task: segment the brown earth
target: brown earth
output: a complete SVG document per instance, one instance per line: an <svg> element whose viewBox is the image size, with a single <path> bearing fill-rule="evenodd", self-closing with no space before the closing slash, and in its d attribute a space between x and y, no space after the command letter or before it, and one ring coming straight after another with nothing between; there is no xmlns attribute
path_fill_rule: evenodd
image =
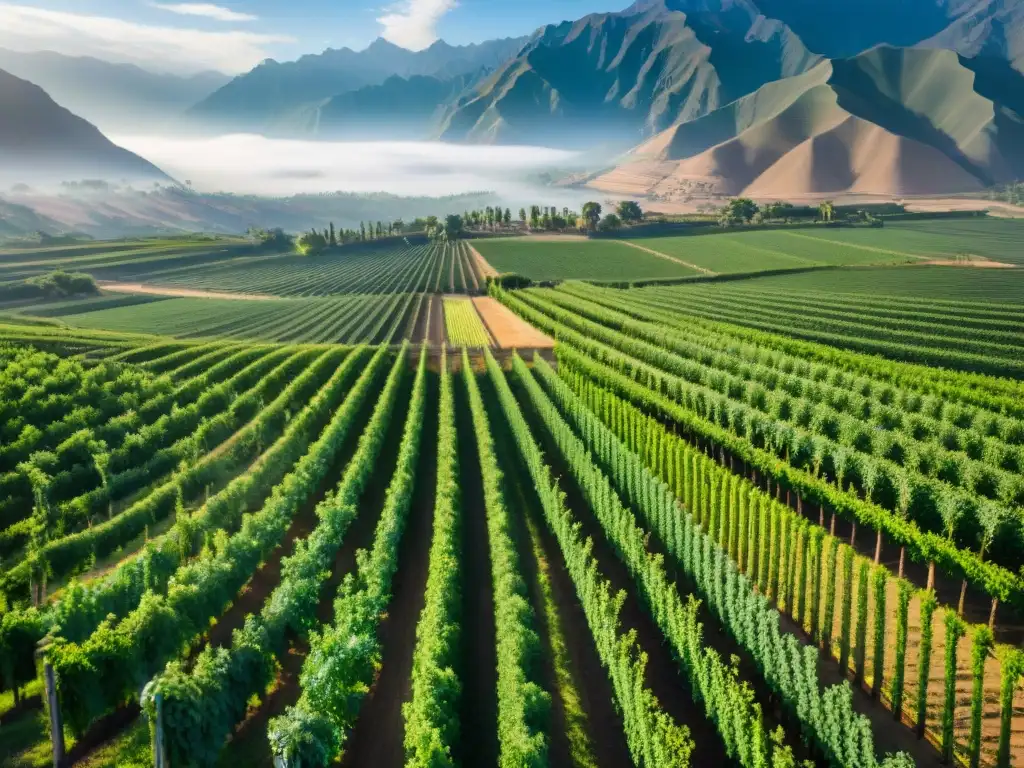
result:
<svg viewBox="0 0 1024 768"><path fill-rule="evenodd" d="M554 341L519 317L498 301L490 297L474 297L473 302L488 332L498 348L553 348Z"/></svg>
<svg viewBox="0 0 1024 768"><path fill-rule="evenodd" d="M280 297L262 294L246 293L233 293L184 288L149 285L140 283L123 283L103 281L97 281L102 290L110 292L194 298L213 298L233 300L280 300Z"/></svg>
<svg viewBox="0 0 1024 768"><path fill-rule="evenodd" d="M431 297L431 301L429 311L429 318L427 322L427 335L426 339L431 345L440 346L446 343L446 335L443 312L443 301L441 296L436 294Z"/></svg>
<svg viewBox="0 0 1024 768"><path fill-rule="evenodd" d="M957 267L978 268L1013 269L1017 265L985 259L969 260L941 259L934 259L921 262L919 263L923 265L931 265Z"/></svg>

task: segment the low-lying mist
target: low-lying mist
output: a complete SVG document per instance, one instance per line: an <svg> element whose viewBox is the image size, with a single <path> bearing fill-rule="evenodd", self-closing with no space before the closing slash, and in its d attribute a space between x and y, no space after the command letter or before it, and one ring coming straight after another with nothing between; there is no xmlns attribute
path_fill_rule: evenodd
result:
<svg viewBox="0 0 1024 768"><path fill-rule="evenodd" d="M540 147L462 145L425 142L341 142L277 139L247 134L232 134L213 138L140 136L112 136L112 141L144 157L181 182L190 182L195 191L280 196L340 191L357 192L381 192L412 196L442 196L478 191L494 191L508 206L539 204L576 206L586 196L578 191L544 186L534 179L547 169L571 169L580 165L577 153Z"/></svg>

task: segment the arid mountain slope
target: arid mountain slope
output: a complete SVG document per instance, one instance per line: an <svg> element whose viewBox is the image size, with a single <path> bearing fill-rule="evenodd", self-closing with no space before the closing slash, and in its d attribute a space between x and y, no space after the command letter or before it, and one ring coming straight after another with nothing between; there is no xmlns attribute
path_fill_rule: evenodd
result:
<svg viewBox="0 0 1024 768"><path fill-rule="evenodd" d="M581 20L543 27L518 55L454 104L445 118L440 134L442 139L493 143L539 142L551 145L578 145L596 141L631 142L652 135L678 121L696 118L751 92L770 81L802 73L819 61L783 23L764 18L749 2L716 2L692 15L655 6L647 11L589 15Z"/></svg>
<svg viewBox="0 0 1024 768"><path fill-rule="evenodd" d="M1024 98L1024 78L1004 64L966 59L951 51L881 47L852 58L825 61L801 76L768 84L753 93L699 119L680 123L635 149L627 162L591 183L600 189L670 197L688 194L744 194L767 198L854 193L897 195L966 192L1018 178L1024 173L1024 124L1020 103Z"/></svg>

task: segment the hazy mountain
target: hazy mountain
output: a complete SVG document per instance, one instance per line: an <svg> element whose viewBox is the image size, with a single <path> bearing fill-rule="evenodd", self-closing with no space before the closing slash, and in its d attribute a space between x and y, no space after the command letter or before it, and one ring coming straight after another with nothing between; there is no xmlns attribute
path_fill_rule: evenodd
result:
<svg viewBox="0 0 1024 768"><path fill-rule="evenodd" d="M237 77L195 106L190 112L191 116L213 127L243 128L258 131L279 124L284 116L315 107L336 96L370 86L383 84L389 77L427 76L441 80L457 78L484 68L493 69L517 53L526 38L512 38L465 46L451 46L441 40L422 51L413 52L379 38L365 50L356 52L348 48L329 49L320 54L304 56L293 62L281 63L268 59L248 73Z"/></svg>
<svg viewBox="0 0 1024 768"><path fill-rule="evenodd" d="M403 219L407 221L440 213L477 209L502 202L495 194L479 192L442 197L417 197L378 193L311 194L283 197L225 194L200 194L178 187L165 186L155 190L97 189L61 190L57 192L24 191L0 192L0 240L22 238L40 231L53 235L73 232L104 239L110 238L197 232L240 234L250 227L281 227L290 232L308 231L312 227L322 230L332 222L343 227L358 227L360 221Z"/></svg>
<svg viewBox="0 0 1024 768"><path fill-rule="evenodd" d="M229 81L231 77L218 72L207 72L188 77L154 73L133 65L112 63L89 57L72 57L49 51L26 53L0 49L0 69L40 86L58 103L104 129L123 129L165 127L168 119L177 119L189 108Z"/></svg>
<svg viewBox="0 0 1024 768"><path fill-rule="evenodd" d="M113 144L94 126L56 103L38 86L0 70L0 168L0 184L7 186L21 182L34 187L64 181L91 179L135 182L172 181L169 177L146 160Z"/></svg>
<svg viewBox="0 0 1024 768"><path fill-rule="evenodd" d="M1018 72L1024 72L1024 3L1019 0L957 0L953 8L956 19L940 32L923 42L923 46L952 49L966 56L992 58L1008 61Z"/></svg>
<svg viewBox="0 0 1024 768"><path fill-rule="evenodd" d="M819 61L784 23L765 18L746 0L704 1L694 12L668 11L661 3L633 7L622 13L594 14L573 22L550 25L539 30L521 52L471 92L463 95L448 111L440 135L445 140L512 143L518 142L573 145L598 141L635 142L679 121L696 118L752 91L769 81L802 73Z"/></svg>
<svg viewBox="0 0 1024 768"><path fill-rule="evenodd" d="M879 47L857 56L823 62L805 74L766 85L747 96L701 118L676 125L637 148L630 161L592 182L606 191L645 193L671 198L706 193L774 198L853 193L892 195L954 193L974 190L1024 177L1024 77L1002 61L964 58L952 51Z"/></svg>
<svg viewBox="0 0 1024 768"><path fill-rule="evenodd" d="M304 130L321 138L371 140L383 137L390 139L421 140L430 135L441 118L444 107L456 97L472 82L478 79L478 74L467 74L448 79L424 76L401 77L394 75L379 85L368 86L336 96L319 105L308 107L302 113Z"/></svg>

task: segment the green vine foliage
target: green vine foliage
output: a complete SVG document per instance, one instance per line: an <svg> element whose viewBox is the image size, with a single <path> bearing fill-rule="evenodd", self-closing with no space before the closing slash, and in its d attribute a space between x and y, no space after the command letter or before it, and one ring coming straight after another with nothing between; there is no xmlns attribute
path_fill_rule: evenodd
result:
<svg viewBox="0 0 1024 768"><path fill-rule="evenodd" d="M406 363L405 348L397 356L366 428L335 495L328 494L316 507L317 525L307 538L296 543L295 552L283 561L281 579L258 615L250 617L243 628L234 634L230 648L204 648L190 672L186 666L174 660L149 683L143 694L143 703L155 723L155 695L163 694L164 750L174 764L213 764L225 740L245 715L251 696L262 694L273 680L277 661L286 650L291 636L306 636L315 622L320 592L347 529L358 511L358 498L370 477L394 409ZM333 456L353 427L356 416L370 397L386 356L379 350L316 444L303 460L307 483L327 473Z"/></svg>
<svg viewBox="0 0 1024 768"><path fill-rule="evenodd" d="M1011 747L1012 725L1014 698L1018 683L1024 673L1024 652L1008 648L1003 651L1001 661L1000 706L1000 729L996 764L998 768L1010 768L1011 762Z"/></svg>
<svg viewBox="0 0 1024 768"><path fill-rule="evenodd" d="M370 550L357 552L355 571L346 574L334 603L335 623L310 634L310 647L300 674L301 695L298 702L268 723L267 733L273 755L285 765L301 768L325 767L342 755L346 739L382 660L377 630L390 602L391 581L397 568L398 552L413 494L426 404L426 354L421 355L399 446L397 463L389 484ZM373 474L373 462L364 460L358 470L361 480L352 497L341 499L345 518L352 520L358 513L358 497L362 486ZM386 422L371 423L359 445L373 445L370 459L386 436ZM308 587L302 592L315 594L308 614L293 618L306 618L307 626L315 624L316 587ZM338 547L337 529L317 526L324 538L334 538L323 546ZM374 416L391 411L390 401L375 411ZM347 472L343 482L356 476Z"/></svg>
<svg viewBox="0 0 1024 768"><path fill-rule="evenodd" d="M690 432L728 450L747 465L774 478L809 503L826 506L845 518L884 531L893 541L907 546L912 556L926 562L935 562L946 571L964 574L968 581L1001 601L1024 605L1024 581L1007 569L981 559L975 551L958 547L941 531L923 531L900 511L890 511L829 482L810 466L792 467L767 448L772 445L785 447L797 439L795 457L816 455L810 448L821 441L819 436L792 434L790 439L778 439L773 435L757 438L765 447L756 446L747 432L734 433L728 427L761 427L760 414L741 414L725 396L695 388L683 379L626 354L617 347L597 340L601 326L581 332L571 324L580 322L576 312L547 305L542 312L537 306L540 300L526 292L497 292L498 298L528 320L552 334L560 341L556 349L560 364L570 364L652 411L665 415ZM928 492L907 497L937 498L933 480L927 478ZM616 337L616 344L630 346L630 339Z"/></svg>
<svg viewBox="0 0 1024 768"><path fill-rule="evenodd" d="M459 705L462 687L458 672L458 660L461 634L460 611L461 586L464 578L461 565L459 528L461 516L454 389L447 362L447 353L443 350L441 361L438 454L433 531L423 609L417 624L411 686L411 699L404 704L406 768L453 768L459 739Z"/></svg>
<svg viewBox="0 0 1024 768"><path fill-rule="evenodd" d="M945 685L942 716L942 735L940 748L945 761L949 763L953 759L955 748L955 717L958 644L960 638L966 633L966 626L961 618L952 609L946 609L944 617L945 631Z"/></svg>
<svg viewBox="0 0 1024 768"><path fill-rule="evenodd" d="M737 641L752 655L767 685L781 697L825 756L844 765L877 765L869 721L853 712L852 691L848 682L822 690L817 678L818 653L813 647L801 645L796 637L779 629L780 614L739 570L715 540L686 510L681 509L667 484L656 478L637 455L631 452L595 414L603 412L600 403L590 410L561 377L574 378L565 368L556 373L542 358L535 357L533 370L548 390L544 392L524 365L514 366L539 413L544 414L552 435L566 456L579 456L581 486L584 478L595 472L600 479L606 470L615 481L610 499L623 498L695 584L698 593ZM771 500L766 506L780 517L784 506ZM708 475L725 474L723 469L709 461ZM592 466L584 459L591 451L604 470ZM583 437L579 439L560 414L571 420ZM619 514L632 517L633 513L626 507ZM595 493L595 498L606 498L609 492Z"/></svg>
<svg viewBox="0 0 1024 768"><path fill-rule="evenodd" d="M198 557L180 567L166 595L147 591L137 606L122 621L105 621L81 644L58 638L47 648L47 657L57 673L58 687L67 724L79 732L100 716L134 698L155 673L203 634L212 619L221 614L283 537L296 510L314 490L327 466L325 455L332 455L339 445L322 441L304 455L310 423L318 412L331 414L339 403L354 391L365 392L378 367L370 365L362 373L363 386L347 390L345 385L359 356L338 368L304 412L291 421L287 432L275 445L275 457L266 459L254 473L238 477L225 488L223 501L242 516L241 527L218 548L202 548ZM292 468L259 510L243 515L255 476L281 465ZM355 415L344 408L350 420ZM203 545L205 536L195 546Z"/></svg>
<svg viewBox="0 0 1024 768"><path fill-rule="evenodd" d="M842 599L840 622L840 651L839 660L841 673L845 676L849 667L852 625L854 621L852 597L854 586L853 576L854 552L850 546L843 545L841 549L842 571L843 576Z"/></svg>
<svg viewBox="0 0 1024 768"><path fill-rule="evenodd" d="M894 668L892 682L892 707L894 716L898 721L902 716L902 709L905 690L906 658L908 639L908 621L909 605L913 592L911 584L901 578L897 583L896 635L895 641Z"/></svg>
<svg viewBox="0 0 1024 768"><path fill-rule="evenodd" d="M972 675L971 724L968 751L968 757L971 768L977 768L981 765L982 749L982 724L984 705L984 679L985 663L994 645L993 633L987 626L981 625L973 630L971 668Z"/></svg>
<svg viewBox="0 0 1024 768"><path fill-rule="evenodd" d="M75 644L84 642L108 617L123 618L139 605L146 592L165 594L172 576L205 539L208 531L236 529L250 499L258 499L270 492L311 442L315 429L325 420L334 401L316 396L319 389L339 387L339 382L329 375L340 367L345 373L337 392L344 394L343 385L365 361L366 349L341 349L325 352L314 350L298 354L296 368L289 364L266 378L260 388L236 399L225 418L253 419L235 437L229 450L196 461L110 520L47 545L51 556L63 550L69 562L90 562L93 557L104 555L145 532L149 524L177 512L182 497L199 495L210 480L230 467L247 465L256 455L257 433L281 438L266 452L259 468L234 480L191 515L184 515L169 532L151 541L136 554L127 558L106 578L86 585L73 581L59 599L40 611L41 631ZM0 666L20 670L19 676L34 676L36 667L34 652L21 652L6 638L0 625ZM280 394L264 408L258 407L263 386L281 388ZM288 413L299 413L289 420Z"/></svg>
<svg viewBox="0 0 1024 768"><path fill-rule="evenodd" d="M487 369L497 392L499 402L539 494L547 523L555 535L596 645L602 665L607 671L623 722L624 732L634 763L643 768L684 768L689 765L693 742L686 726L678 724L663 709L643 679L647 657L637 644L635 632L623 632L618 619L626 593L613 594L611 584L601 574L589 540L581 540L578 525L565 503L565 496L551 472L502 371L488 355ZM704 694L722 705L722 712L729 711L736 723L745 724L742 715L751 704L744 691L729 674L710 674L700 679L705 683ZM696 622L696 605L690 602L684 606L677 600L675 604L683 608L675 616L680 628L691 628L699 636L700 624ZM764 747L756 731L750 734L748 752ZM693 658L711 663L717 657L713 653ZM708 671L729 672L721 667L710 667Z"/></svg>
<svg viewBox="0 0 1024 768"><path fill-rule="evenodd" d="M862 682L865 676L867 641L867 632L869 616L869 585L871 566L866 559L860 558L858 562L856 627L854 665L855 671L855 678L858 683Z"/></svg>
<svg viewBox="0 0 1024 768"><path fill-rule="evenodd" d="M873 639L872 692L873 697L878 698L882 689L884 674L884 653L886 645L886 615L887 587L889 579L889 573L884 567L878 566L873 569L872 582L874 601L874 628Z"/></svg>
<svg viewBox="0 0 1024 768"><path fill-rule="evenodd" d="M920 593L920 603L921 629L918 670L930 670L934 631L933 624L933 616L938 604L934 591L929 590ZM917 696L917 731L919 735L923 735L927 721L927 696L930 674L919 672L919 682Z"/></svg>

